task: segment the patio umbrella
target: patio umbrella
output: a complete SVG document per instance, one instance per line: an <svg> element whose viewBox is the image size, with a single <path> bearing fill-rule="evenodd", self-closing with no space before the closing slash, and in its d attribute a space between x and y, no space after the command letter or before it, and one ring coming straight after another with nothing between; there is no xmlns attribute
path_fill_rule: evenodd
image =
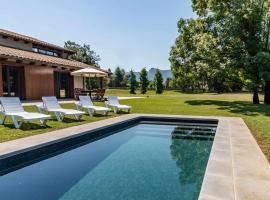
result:
<svg viewBox="0 0 270 200"><path fill-rule="evenodd" d="M96 78L94 77L100 78L100 88L103 88L103 77L107 77L108 75L109 74L105 72L97 69L96 68L88 67L83 69L82 69L71 72L71 75L75 76L79 76L83 77L83 84L83 89L85 89L85 79L84 77L91 78Z"/></svg>
<svg viewBox="0 0 270 200"><path fill-rule="evenodd" d="M83 69L77 70L71 73L71 75L76 76L91 77L104 77L108 76L108 73L102 71L94 68L88 67L89 68L85 68Z"/></svg>

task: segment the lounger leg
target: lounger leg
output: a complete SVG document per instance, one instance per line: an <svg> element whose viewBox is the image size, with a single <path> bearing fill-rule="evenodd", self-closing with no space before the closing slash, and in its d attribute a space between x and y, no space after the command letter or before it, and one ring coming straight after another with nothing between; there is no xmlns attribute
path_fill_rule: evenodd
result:
<svg viewBox="0 0 270 200"><path fill-rule="evenodd" d="M82 117L82 115L73 115L76 120L80 120Z"/></svg>
<svg viewBox="0 0 270 200"><path fill-rule="evenodd" d="M44 126L46 126L47 122L46 118L45 120L40 120L41 124Z"/></svg>
<svg viewBox="0 0 270 200"><path fill-rule="evenodd" d="M21 127L22 123L22 121L18 123L17 118L15 116L11 116L11 118L15 127L15 128L19 129Z"/></svg>
<svg viewBox="0 0 270 200"><path fill-rule="evenodd" d="M88 109L89 116L92 117L93 115L93 114L91 109Z"/></svg>
<svg viewBox="0 0 270 200"><path fill-rule="evenodd" d="M3 119L0 120L0 125L4 124L5 122L6 116L4 116Z"/></svg>
<svg viewBox="0 0 270 200"><path fill-rule="evenodd" d="M77 104L76 105L77 110L81 110L81 106Z"/></svg>
<svg viewBox="0 0 270 200"><path fill-rule="evenodd" d="M114 109L114 113L117 113L118 111L117 107L112 108Z"/></svg>
<svg viewBox="0 0 270 200"><path fill-rule="evenodd" d="M55 116L57 120L57 121L61 121L62 123L63 119L61 118L61 114L58 112L54 112Z"/></svg>

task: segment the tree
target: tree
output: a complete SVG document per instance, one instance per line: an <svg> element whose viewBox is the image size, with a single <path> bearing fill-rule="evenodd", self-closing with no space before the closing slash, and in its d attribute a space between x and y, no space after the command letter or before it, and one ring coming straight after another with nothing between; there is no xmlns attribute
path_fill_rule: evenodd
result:
<svg viewBox="0 0 270 200"><path fill-rule="evenodd" d="M130 87L130 94L136 94L135 89L136 91L137 84L136 77L133 71L134 70L131 70L129 75Z"/></svg>
<svg viewBox="0 0 270 200"><path fill-rule="evenodd" d="M115 87L121 87L124 79L125 72L123 70L122 71L118 65L116 69L115 68L114 77L114 81Z"/></svg>
<svg viewBox="0 0 270 200"><path fill-rule="evenodd" d="M266 104L270 104L270 54L268 53L262 52L258 52L254 59L254 65L259 68L260 75L265 82L264 91L265 89L264 102Z"/></svg>
<svg viewBox="0 0 270 200"><path fill-rule="evenodd" d="M269 52L269 47L270 21L269 12L270 2L267 0L247 0L243 1L239 0L219 1L212 1L208 0L203 3L193 0L193 7L199 16L205 18L210 16L213 18L218 31L218 38L226 40L238 40L245 53L241 55L232 55L236 58L241 59L241 57L245 59L245 63L242 67L245 77L251 81L253 90L253 104L259 104L259 96L258 94L262 79L260 70L254 62L256 59L256 55L260 52Z"/></svg>
<svg viewBox="0 0 270 200"><path fill-rule="evenodd" d="M158 71L156 71L154 80L155 82L155 86L156 92L157 94L161 94L163 91L163 78L161 73L159 69L156 70Z"/></svg>
<svg viewBox="0 0 270 200"><path fill-rule="evenodd" d="M202 87L209 86L221 91L231 91L241 88L244 83L251 83L253 90L253 104L259 103L258 91L262 84L266 85L266 81L262 76L261 70L256 63L256 55L260 52L269 53L270 19L270 4L269 0L222 0L218 1L206 0L200 1L196 0L192 0L192 7L199 17L196 19L185 20L181 19L178 23L179 31L179 35L171 51L170 58L173 73L178 82L186 84L190 87ZM266 94L269 91L265 89Z"/></svg>
<svg viewBox="0 0 270 200"><path fill-rule="evenodd" d="M147 72L146 68L143 68L140 73L140 89L142 94L145 94L147 91L149 83L147 76Z"/></svg>
<svg viewBox="0 0 270 200"><path fill-rule="evenodd" d="M167 78L165 81L165 88L168 89L171 87L172 79L171 78Z"/></svg>
<svg viewBox="0 0 270 200"><path fill-rule="evenodd" d="M213 20L210 18L205 19L199 18L201 19L193 19L187 20L181 19L178 23L179 32L180 34L171 50L170 55L171 68L173 73L176 84L184 91L189 90L195 90L195 89L204 91L207 89L213 90L219 92L223 92L231 90L230 83L235 81L241 84L242 82L237 75L241 69L236 66L241 66L243 61L240 59L232 59L230 55L237 55L239 56L243 54L240 47L239 42L232 40L224 42L217 36L215 28L213 31ZM228 51L228 54L223 53Z"/></svg>
<svg viewBox="0 0 270 200"><path fill-rule="evenodd" d="M126 73L124 69L121 70L123 75L122 87L127 87L129 80L129 73Z"/></svg>
<svg viewBox="0 0 270 200"><path fill-rule="evenodd" d="M82 46L76 43L71 41L67 41L66 43L65 41L64 47L71 50L75 52L75 53L69 56L69 60L70 59L85 63L86 64L93 65L97 67L99 66L98 63L100 60L99 54L98 56L95 52L96 51L91 50L90 45L86 44L83 44Z"/></svg>
<svg viewBox="0 0 270 200"><path fill-rule="evenodd" d="M69 58L70 59L85 63L85 64L92 65L96 67L99 67L98 62L100 61L100 57L94 52L96 51L91 50L90 45L86 44L83 44L82 46L76 43L71 41L67 41L66 43L65 41L64 47L73 51L74 51L74 54L70 55ZM99 80L95 78L86 78L86 87L89 89L98 88L99 84Z"/></svg>

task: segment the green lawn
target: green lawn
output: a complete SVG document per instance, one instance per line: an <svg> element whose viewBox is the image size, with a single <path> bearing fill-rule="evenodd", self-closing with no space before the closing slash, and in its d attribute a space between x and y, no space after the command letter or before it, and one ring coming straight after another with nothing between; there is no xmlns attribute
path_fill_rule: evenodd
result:
<svg viewBox="0 0 270 200"><path fill-rule="evenodd" d="M242 117L248 125L266 156L270 161L270 106L262 105L251 105L251 94L240 93L234 94L217 94L213 93L195 94L187 94L176 91L167 91L161 95L156 95L153 91L149 91L146 95L137 94L132 96L141 96L146 97L141 99L123 100L122 103L132 105L133 109L132 110L133 113L146 113L169 114L194 115L227 116ZM111 113L108 117L98 116L91 118L87 116L83 117L82 121L79 122L69 119L64 123L62 123L50 120L47 128L43 128L40 126L31 126L27 125L22 128L22 130L16 130L10 123L5 126L0 126L0 142L42 133L58 129L103 119L109 117L116 116ZM106 95L131 96L127 90L108 90ZM35 110L35 108L27 105L26 110ZM71 104L63 104L68 108L75 106Z"/></svg>

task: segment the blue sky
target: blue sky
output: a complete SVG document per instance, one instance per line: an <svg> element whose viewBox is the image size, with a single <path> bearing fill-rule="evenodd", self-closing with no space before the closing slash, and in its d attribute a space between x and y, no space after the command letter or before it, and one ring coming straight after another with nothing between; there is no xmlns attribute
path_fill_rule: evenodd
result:
<svg viewBox="0 0 270 200"><path fill-rule="evenodd" d="M111 68L113 71L117 65L121 66L127 70L133 69L138 72L142 67L157 67L161 69L170 69L170 64L168 60L170 48L174 42L177 35L177 22L180 17L185 18L190 18L195 16L191 7L191 0L75 0L49 0L45 1L37 0L10 0L1 2L0 23L0 27L12 31L28 35L52 43L63 46L64 41L70 40L79 43L86 43L91 45L92 49L96 51L101 58L100 64L104 69Z"/></svg>

